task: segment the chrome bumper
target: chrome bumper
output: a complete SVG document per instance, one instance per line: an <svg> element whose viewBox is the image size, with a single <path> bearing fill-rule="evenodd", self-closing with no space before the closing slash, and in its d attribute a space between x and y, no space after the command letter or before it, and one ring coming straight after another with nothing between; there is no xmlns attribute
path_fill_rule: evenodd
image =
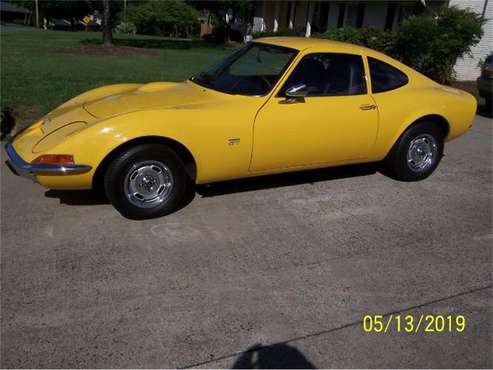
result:
<svg viewBox="0 0 493 370"><path fill-rule="evenodd" d="M6 162L7 166L17 175L23 177L36 181L36 175L72 175L85 173L91 170L92 167L87 165L66 165L44 164L32 164L25 161L18 155L11 143L7 143L5 147L8 158Z"/></svg>

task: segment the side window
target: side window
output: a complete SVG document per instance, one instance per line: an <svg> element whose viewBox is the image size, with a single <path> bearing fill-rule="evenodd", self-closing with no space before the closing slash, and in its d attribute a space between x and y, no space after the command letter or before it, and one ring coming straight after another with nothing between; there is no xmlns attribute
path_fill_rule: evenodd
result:
<svg viewBox="0 0 493 370"><path fill-rule="evenodd" d="M321 53L306 55L298 64L280 91L279 96L284 96L286 90L293 86L301 84L306 84L308 92L307 96L337 96L366 94L367 91L363 61L361 56L349 54Z"/></svg>
<svg viewBox="0 0 493 370"><path fill-rule="evenodd" d="M370 57L368 57L369 66L371 78L372 88L372 93L378 93L396 89L405 85L408 83L408 77L402 72L396 68L386 63Z"/></svg>

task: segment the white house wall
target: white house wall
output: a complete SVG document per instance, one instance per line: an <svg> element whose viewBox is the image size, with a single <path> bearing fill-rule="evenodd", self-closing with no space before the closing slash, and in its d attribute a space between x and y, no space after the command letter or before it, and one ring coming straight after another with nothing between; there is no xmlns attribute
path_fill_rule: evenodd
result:
<svg viewBox="0 0 493 370"><path fill-rule="evenodd" d="M493 0L488 1L485 17L488 21L483 28L484 34L479 44L472 48L472 56L467 56L459 60L456 65L455 68L458 80L474 80L480 75L480 68L477 64L493 51ZM460 8L469 8L480 14L482 14L485 2L485 0L471 0L467 1L463 0L451 0L449 5L454 5Z"/></svg>

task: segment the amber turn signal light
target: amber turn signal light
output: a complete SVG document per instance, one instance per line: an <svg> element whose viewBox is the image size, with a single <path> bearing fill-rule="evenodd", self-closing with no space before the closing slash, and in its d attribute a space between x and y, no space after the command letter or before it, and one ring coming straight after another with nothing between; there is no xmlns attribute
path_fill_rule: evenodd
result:
<svg viewBox="0 0 493 370"><path fill-rule="evenodd" d="M73 155L59 154L46 154L48 155L43 155L39 156L30 163L35 164L46 164L67 165L72 165L74 164L74 160Z"/></svg>

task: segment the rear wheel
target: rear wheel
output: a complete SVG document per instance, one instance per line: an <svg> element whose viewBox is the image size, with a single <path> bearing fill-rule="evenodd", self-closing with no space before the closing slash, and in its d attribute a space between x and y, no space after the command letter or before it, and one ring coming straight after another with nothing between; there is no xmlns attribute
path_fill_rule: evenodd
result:
<svg viewBox="0 0 493 370"><path fill-rule="evenodd" d="M438 165L443 154L443 149L444 135L441 129L432 122L426 122L422 121L408 128L394 145L384 162L387 172L390 176L403 181L416 181L424 179L431 175Z"/></svg>
<svg viewBox="0 0 493 370"><path fill-rule="evenodd" d="M187 176L182 161L173 150L165 146L157 144L142 144L126 150L113 160L106 173L104 179L105 191L109 200L116 209L127 218L136 219L152 218L169 214L178 208L183 198L187 183Z"/></svg>

